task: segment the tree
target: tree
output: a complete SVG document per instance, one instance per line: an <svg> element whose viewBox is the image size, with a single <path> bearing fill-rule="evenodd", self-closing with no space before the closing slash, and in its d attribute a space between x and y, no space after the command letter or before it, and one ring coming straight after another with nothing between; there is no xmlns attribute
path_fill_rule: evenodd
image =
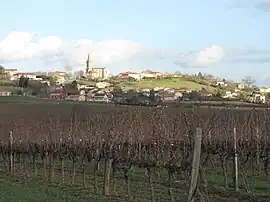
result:
<svg viewBox="0 0 270 202"><path fill-rule="evenodd" d="M203 78L203 74L200 72L199 71L198 76L199 78Z"/></svg>
<svg viewBox="0 0 270 202"><path fill-rule="evenodd" d="M19 80L19 87L23 87L24 85L24 77L22 75Z"/></svg>
<svg viewBox="0 0 270 202"><path fill-rule="evenodd" d="M151 88L149 97L150 101L153 101L151 102L155 101L155 93L153 89L152 90Z"/></svg>
<svg viewBox="0 0 270 202"><path fill-rule="evenodd" d="M1 64L0 66L0 74L4 74L5 73L5 69Z"/></svg>
<svg viewBox="0 0 270 202"><path fill-rule="evenodd" d="M19 87L24 88L25 81L25 77L23 76L21 76L19 80Z"/></svg>
<svg viewBox="0 0 270 202"><path fill-rule="evenodd" d="M26 88L30 87L29 86L29 78L27 77L21 76L19 80L19 87Z"/></svg>
<svg viewBox="0 0 270 202"><path fill-rule="evenodd" d="M250 87L257 81L255 80L250 76L246 76L246 77L242 79L242 82L248 86L249 87Z"/></svg>
<svg viewBox="0 0 270 202"><path fill-rule="evenodd" d="M55 77L51 76L48 77L44 80L48 80L50 84L50 86L56 86L57 83Z"/></svg>
<svg viewBox="0 0 270 202"><path fill-rule="evenodd" d="M215 78L213 75L204 73L203 76L204 78L211 79Z"/></svg>
<svg viewBox="0 0 270 202"><path fill-rule="evenodd" d="M32 96L33 95L41 97L48 97L49 95L49 87L47 83L42 83L39 81L31 80L31 82L29 84L29 88L30 88L32 92Z"/></svg>
<svg viewBox="0 0 270 202"><path fill-rule="evenodd" d="M75 80L70 84L74 87L73 88L77 89L78 84L76 80Z"/></svg>
<svg viewBox="0 0 270 202"><path fill-rule="evenodd" d="M136 82L137 80L136 79L132 77L128 77L128 81L131 82Z"/></svg>
<svg viewBox="0 0 270 202"><path fill-rule="evenodd" d="M71 72L73 68L71 65L67 64L64 66L65 71L67 72Z"/></svg>
<svg viewBox="0 0 270 202"><path fill-rule="evenodd" d="M247 101L247 97L246 94L242 93L240 93L239 96L240 101Z"/></svg>
<svg viewBox="0 0 270 202"><path fill-rule="evenodd" d="M23 87L28 88L29 87L29 83L30 83L28 76L25 80L25 85L24 83L25 86Z"/></svg>
<svg viewBox="0 0 270 202"><path fill-rule="evenodd" d="M73 74L73 76L75 79L79 79L83 77L84 76L84 72L81 70L77 71L76 70Z"/></svg>
<svg viewBox="0 0 270 202"><path fill-rule="evenodd" d="M266 95L266 100L269 101L270 99L270 93L266 93L265 97Z"/></svg>

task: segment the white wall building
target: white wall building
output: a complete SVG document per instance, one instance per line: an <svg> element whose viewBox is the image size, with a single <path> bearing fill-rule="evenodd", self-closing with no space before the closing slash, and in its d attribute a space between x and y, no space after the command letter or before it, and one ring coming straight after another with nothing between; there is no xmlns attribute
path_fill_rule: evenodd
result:
<svg viewBox="0 0 270 202"><path fill-rule="evenodd" d="M227 84L226 83L222 81L218 81L217 83L216 81L216 86L227 86Z"/></svg>
<svg viewBox="0 0 270 202"><path fill-rule="evenodd" d="M260 88L260 93L270 93L270 88L268 87L263 87L265 88Z"/></svg>
<svg viewBox="0 0 270 202"><path fill-rule="evenodd" d="M140 80L140 73L134 72L124 72L120 73L117 77L120 79L127 79L130 78L128 77L133 78L137 80Z"/></svg>
<svg viewBox="0 0 270 202"><path fill-rule="evenodd" d="M33 73L16 73L12 75L10 79L13 80L18 80L23 76L29 78L31 80L42 80L42 78L37 78L37 75Z"/></svg>
<svg viewBox="0 0 270 202"><path fill-rule="evenodd" d="M164 75L160 72L145 71L141 72L141 78L155 78L163 76Z"/></svg>

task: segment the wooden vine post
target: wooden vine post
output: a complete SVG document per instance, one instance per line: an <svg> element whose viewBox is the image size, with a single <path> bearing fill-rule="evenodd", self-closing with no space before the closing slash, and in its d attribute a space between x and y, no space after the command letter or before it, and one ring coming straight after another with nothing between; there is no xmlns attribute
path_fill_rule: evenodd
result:
<svg viewBox="0 0 270 202"><path fill-rule="evenodd" d="M9 142L10 156L10 163L9 167L11 175L13 172L13 165L14 167L13 162L14 162L13 159L13 134L11 130L9 133Z"/></svg>
<svg viewBox="0 0 270 202"><path fill-rule="evenodd" d="M234 180L233 178L234 183L234 187L235 191L239 191L239 179L238 164L238 159L237 144L237 132L235 127L234 126L233 133L233 138L234 154L234 159L233 163L234 175Z"/></svg>
<svg viewBox="0 0 270 202"><path fill-rule="evenodd" d="M258 126L256 129L256 162L257 168L259 171L260 173L260 134L259 134L260 132Z"/></svg>
<svg viewBox="0 0 270 202"><path fill-rule="evenodd" d="M112 159L111 159L108 157L106 157L105 160L104 176L104 195L106 196L110 195L110 175L112 164Z"/></svg>
<svg viewBox="0 0 270 202"><path fill-rule="evenodd" d="M187 202L194 202L195 200L195 196L197 185L199 171L200 163L201 149L202 133L202 129L197 127L196 132L195 140L193 157L192 166L191 178L188 195Z"/></svg>

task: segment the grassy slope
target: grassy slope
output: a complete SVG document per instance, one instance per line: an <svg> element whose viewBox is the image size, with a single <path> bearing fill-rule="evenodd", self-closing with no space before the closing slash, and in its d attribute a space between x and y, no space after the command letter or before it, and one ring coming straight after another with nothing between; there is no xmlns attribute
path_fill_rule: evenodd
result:
<svg viewBox="0 0 270 202"><path fill-rule="evenodd" d="M131 82L125 81L120 84L121 87L128 88L147 88L164 87L178 89L186 89L199 90L203 88L204 88L213 92L214 88L206 85L201 85L201 84L190 81L188 81L182 78L175 78L171 79L161 79L146 81L148 80L143 80L139 82Z"/></svg>
<svg viewBox="0 0 270 202"><path fill-rule="evenodd" d="M93 176L91 167L87 168L87 188L82 187L82 175L79 168L76 173L76 186L70 186L71 178L71 168L66 168L65 180L64 184L60 183L61 177L60 169L57 169L54 184L50 183L44 179L42 170L40 165L39 170L39 178L12 177L8 176L4 173L0 173L0 202L11 201L77 201L99 201L103 202L108 201L150 201L150 194L149 185L143 169L134 168L131 176L131 180L130 184L131 192L133 198L128 198L126 194L126 185L123 176L120 172L117 173L116 186L117 195L113 194L108 197L104 197L102 193L103 171L98 172L99 195L94 193ZM268 201L267 199L270 195L270 186L266 179L259 179L254 183L249 184L253 194L244 193L244 182L240 175L240 187L243 190L236 194L231 187L226 192L223 186L223 179L219 172L211 171L206 176L208 183L208 191L207 198L211 201L261 201ZM161 181L156 181L155 185L155 194L158 201L169 201L167 176L166 172L160 172ZM188 182L186 180L176 182L173 184L176 201L185 201L187 190ZM28 170L32 176L33 173L32 166L29 165ZM232 185L232 179L229 177L229 184Z"/></svg>
<svg viewBox="0 0 270 202"><path fill-rule="evenodd" d="M215 91L215 88L211 87L208 85L203 85L195 82L189 81L184 78L173 78L171 79L165 79L147 80L143 80L138 82L134 82L124 81L123 82L115 81L113 81L117 83L120 82L114 86L119 86L124 88L125 89L147 89L145 88L151 89L157 87L161 87L177 89L183 89L200 90L204 88L210 91L210 92ZM15 93L19 91L21 88L9 86L0 86L0 91L10 91ZM78 81L79 83L89 85L94 85L97 83L94 81ZM70 83L74 80L69 80L65 83Z"/></svg>
<svg viewBox="0 0 270 202"><path fill-rule="evenodd" d="M29 182L21 182L14 179L1 179L0 184L1 193L0 196L0 201L6 202L11 201L15 201L13 202L20 201L66 201L64 196L68 193L64 193L59 187L54 187L47 184L41 184L37 182L33 181Z"/></svg>
<svg viewBox="0 0 270 202"><path fill-rule="evenodd" d="M212 88L207 85L202 85L198 83L186 80L185 78L174 78L170 79L160 79L148 80L134 81L136 82L124 81L120 82L117 80L113 81L120 84L116 84L116 86L119 86L129 88L148 88L163 87L179 89L183 88L194 89L201 89L202 87L207 88ZM95 85L96 82L92 81L77 81L77 82L89 85ZM65 83L70 83L74 80L70 80Z"/></svg>

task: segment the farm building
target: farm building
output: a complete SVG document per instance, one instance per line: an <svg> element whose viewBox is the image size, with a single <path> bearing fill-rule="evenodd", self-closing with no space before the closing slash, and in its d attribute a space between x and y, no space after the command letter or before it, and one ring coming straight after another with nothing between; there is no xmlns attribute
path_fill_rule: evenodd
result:
<svg viewBox="0 0 270 202"><path fill-rule="evenodd" d="M87 99L88 101L95 102L103 102L107 103L111 102L112 98L111 96L105 93L97 93L95 94L94 94Z"/></svg>

